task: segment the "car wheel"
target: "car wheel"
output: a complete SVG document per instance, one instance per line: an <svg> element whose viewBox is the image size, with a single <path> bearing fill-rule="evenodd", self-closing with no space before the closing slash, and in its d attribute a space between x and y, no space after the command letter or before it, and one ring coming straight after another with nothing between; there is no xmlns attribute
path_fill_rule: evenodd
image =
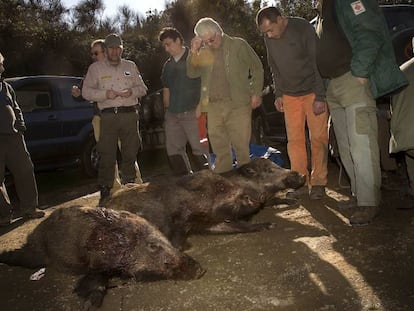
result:
<svg viewBox="0 0 414 311"><path fill-rule="evenodd" d="M84 148L81 161L82 161L82 167L84 174L88 177L92 178L97 176L98 171L99 155L97 151L95 138L91 137L87 142L84 147Z"/></svg>
<svg viewBox="0 0 414 311"><path fill-rule="evenodd" d="M253 118L252 124L251 143L254 144L260 145L264 143L265 138L265 134L263 120L261 116L257 116L254 120Z"/></svg>

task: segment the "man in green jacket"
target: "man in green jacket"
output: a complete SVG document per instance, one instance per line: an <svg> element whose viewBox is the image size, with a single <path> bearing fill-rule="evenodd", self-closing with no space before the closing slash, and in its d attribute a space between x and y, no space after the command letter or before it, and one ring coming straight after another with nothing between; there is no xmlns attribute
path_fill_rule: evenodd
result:
<svg viewBox="0 0 414 311"><path fill-rule="evenodd" d="M341 160L350 179L352 195L355 196L345 206L357 208L350 218L350 225L368 225L377 214L380 201L381 176L376 109L376 98L396 91L407 85L407 81L397 65L385 20L376 0L344 0L340 1L330 0L320 0L318 6L320 15L317 25L317 33L320 39L317 44L317 63L322 77L329 79L326 96L332 119Z"/></svg>
<svg viewBox="0 0 414 311"><path fill-rule="evenodd" d="M207 110L207 120L208 136L212 149L216 156L214 170L219 173L227 172L233 168L232 146L236 154L237 165L240 166L250 161L249 146L251 131L251 116L252 110L260 106L263 83L263 66L258 56L245 40L239 38L226 35L219 24L211 18L202 18L196 24L194 30L195 36L191 43L191 50L187 59L187 73L190 78L201 77L201 111Z"/></svg>

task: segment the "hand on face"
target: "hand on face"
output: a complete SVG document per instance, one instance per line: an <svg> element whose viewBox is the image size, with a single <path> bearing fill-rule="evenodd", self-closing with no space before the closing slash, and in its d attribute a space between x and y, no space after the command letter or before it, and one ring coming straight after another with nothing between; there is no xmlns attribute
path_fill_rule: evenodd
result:
<svg viewBox="0 0 414 311"><path fill-rule="evenodd" d="M200 37L196 36L191 41L191 52L195 54L197 54L201 48L202 46L202 39Z"/></svg>

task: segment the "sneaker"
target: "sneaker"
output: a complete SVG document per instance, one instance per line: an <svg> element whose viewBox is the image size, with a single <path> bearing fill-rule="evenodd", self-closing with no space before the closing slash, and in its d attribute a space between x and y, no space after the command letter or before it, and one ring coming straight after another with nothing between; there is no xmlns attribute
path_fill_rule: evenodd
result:
<svg viewBox="0 0 414 311"><path fill-rule="evenodd" d="M326 196L325 187L326 186L318 185L314 185L316 186L312 186L309 196L310 198L310 200L319 200L325 197Z"/></svg>
<svg viewBox="0 0 414 311"><path fill-rule="evenodd" d="M364 226L370 224L374 218L378 215L380 209L376 206L361 206L359 207L358 207L356 212L351 215L350 220L350 224L353 226Z"/></svg>
<svg viewBox="0 0 414 311"><path fill-rule="evenodd" d="M355 197L352 197L348 200L342 200L337 203L337 208L340 209L344 210L351 209L357 207L357 201Z"/></svg>
<svg viewBox="0 0 414 311"><path fill-rule="evenodd" d="M22 213L22 217L25 219L34 219L43 218L45 216L45 212L41 211L37 209L32 209L34 210L24 210Z"/></svg>
<svg viewBox="0 0 414 311"><path fill-rule="evenodd" d="M305 195L309 195L309 189L306 185L302 187L292 191L287 192L286 194L286 198L292 199L296 199L296 200L301 198L305 196Z"/></svg>

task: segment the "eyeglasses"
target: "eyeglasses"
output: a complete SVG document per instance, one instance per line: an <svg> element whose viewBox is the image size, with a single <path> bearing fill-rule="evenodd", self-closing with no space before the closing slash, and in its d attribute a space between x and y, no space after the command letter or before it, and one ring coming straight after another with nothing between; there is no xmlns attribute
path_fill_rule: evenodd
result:
<svg viewBox="0 0 414 311"><path fill-rule="evenodd" d="M91 53L92 58L93 56L97 56L101 53L103 53L103 51L95 51Z"/></svg>
<svg viewBox="0 0 414 311"><path fill-rule="evenodd" d="M206 40L203 40L204 45L205 44L209 44L208 45L213 43L216 39L217 33L216 33L213 35L214 36Z"/></svg>

